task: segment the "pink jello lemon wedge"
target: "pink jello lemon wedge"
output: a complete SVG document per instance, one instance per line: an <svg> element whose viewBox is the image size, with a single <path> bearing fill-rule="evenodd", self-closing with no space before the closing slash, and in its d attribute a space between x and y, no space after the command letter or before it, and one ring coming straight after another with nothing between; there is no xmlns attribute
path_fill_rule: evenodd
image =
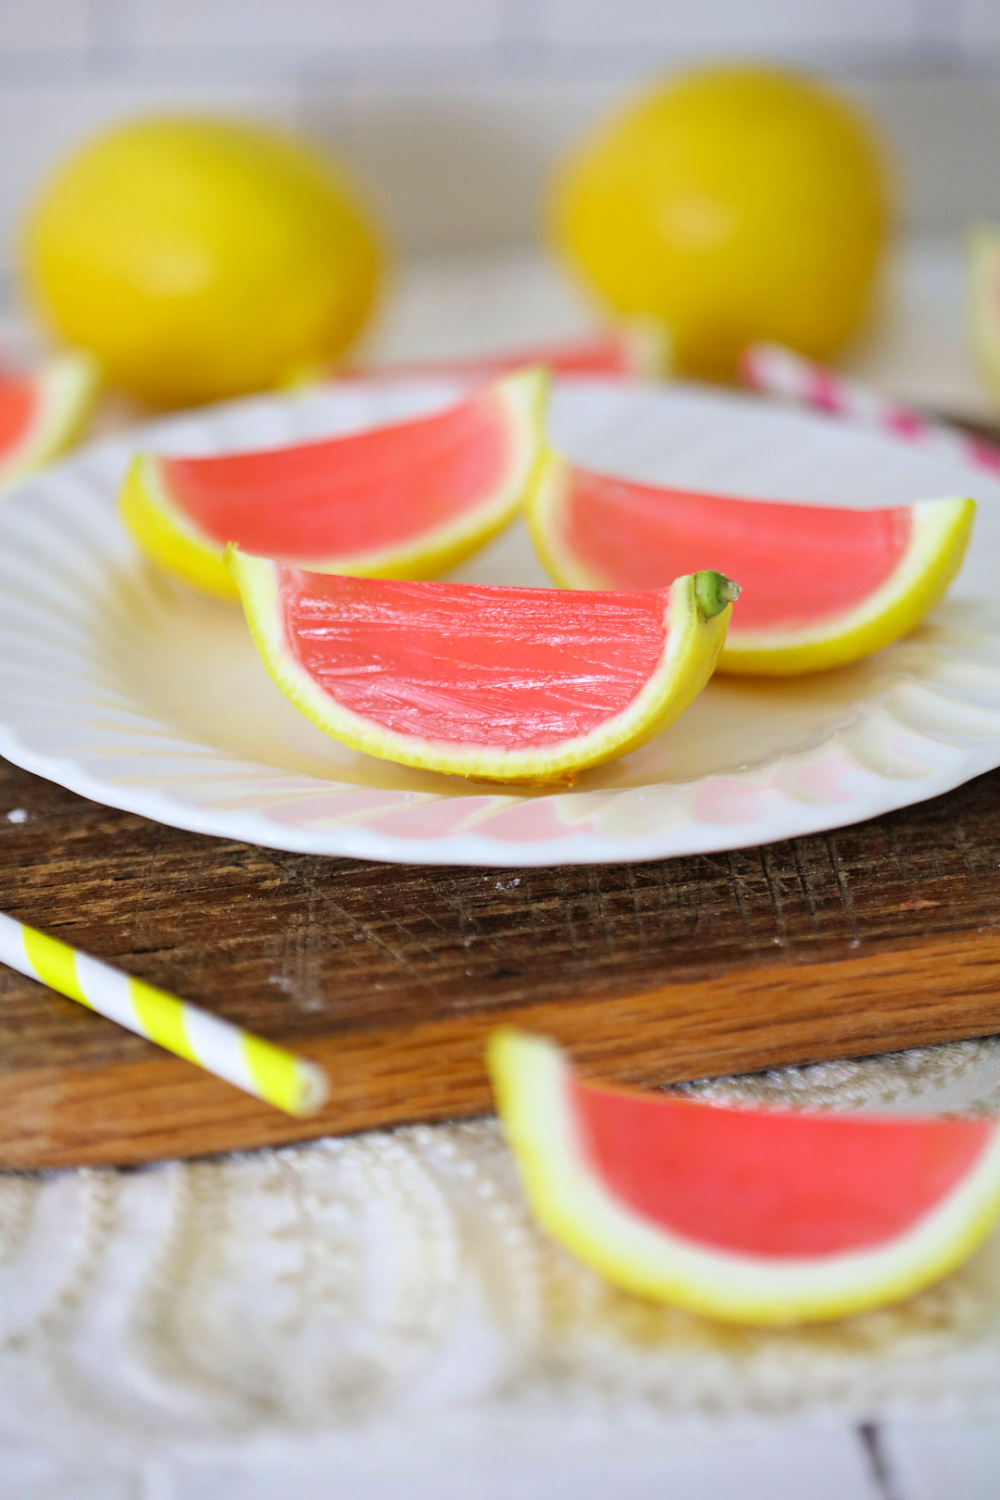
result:
<svg viewBox="0 0 1000 1500"><path fill-rule="evenodd" d="M718 667L721 672L751 675L794 675L844 665L882 648L914 628L939 601L961 564L971 532L976 503L968 498L929 500L888 509L860 510L731 498L633 482L579 468L555 453L546 456L527 506L527 519L537 553L553 580L566 588L622 589L655 587L680 573L711 565L739 579L743 593Z"/></svg>
<svg viewBox="0 0 1000 1500"><path fill-rule="evenodd" d="M271 678L296 707L324 732L356 750L405 765L492 781L549 784L572 783L582 769L614 758L643 743L685 710L710 678L724 640L736 587L718 573L708 571L674 580L668 588L624 593L577 593L546 589L389 580L315 573L229 548L228 560L258 652Z"/></svg>
<svg viewBox="0 0 1000 1500"><path fill-rule="evenodd" d="M119 513L141 549L153 560L201 590L230 598L237 593L223 557L230 541L247 552L274 557L317 572L424 579L458 564L506 525L522 503L542 453L547 377L537 369L509 376L479 390L445 410L405 422L274 450L187 458L145 453L134 458L119 496Z"/></svg>
<svg viewBox="0 0 1000 1500"><path fill-rule="evenodd" d="M619 376L639 379L665 378L671 371L671 339L665 326L652 320L634 319L585 335L526 346L503 348L490 352L400 364L383 364L342 371L348 376L387 379L423 377L442 377L486 380L527 367L544 366L551 374L561 376Z"/></svg>
<svg viewBox="0 0 1000 1500"><path fill-rule="evenodd" d="M613 1283L638 1294L721 1319L758 1325L834 1319L902 1299L950 1272L982 1244L1000 1216L1000 1123L995 1119L950 1119L818 1113L717 1105L590 1084L578 1079L555 1044L506 1028L491 1037L488 1060L504 1131L518 1162L529 1202L544 1230Z"/></svg>
<svg viewBox="0 0 1000 1500"><path fill-rule="evenodd" d="M91 411L99 384L98 365L85 353L70 352L52 358L38 370L26 373L0 370L0 490L70 447Z"/></svg>

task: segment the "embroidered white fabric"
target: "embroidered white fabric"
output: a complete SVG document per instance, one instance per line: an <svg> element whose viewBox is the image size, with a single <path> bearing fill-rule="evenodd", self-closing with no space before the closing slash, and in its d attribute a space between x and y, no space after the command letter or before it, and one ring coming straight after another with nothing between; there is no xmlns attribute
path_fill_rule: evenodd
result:
<svg viewBox="0 0 1000 1500"><path fill-rule="evenodd" d="M77 1496L85 1475L195 1452L244 1454L247 1444L279 1445L363 1433L376 1445L443 1428L549 1419L568 1431L743 1415L837 1412L855 1419L917 1403L967 1415L1000 1399L1000 1235L949 1279L898 1306L825 1326L774 1331L737 1329L621 1294L545 1238L532 1223L495 1120L382 1132L287 1149L136 1170L0 1176L0 1439L15 1456L0 1470L0 1497L35 1492L8 1488L18 1452L59 1462L71 1485L38 1492ZM964 1111L1000 1110L1000 1040L992 1039L686 1086L704 1096L843 1107Z"/></svg>

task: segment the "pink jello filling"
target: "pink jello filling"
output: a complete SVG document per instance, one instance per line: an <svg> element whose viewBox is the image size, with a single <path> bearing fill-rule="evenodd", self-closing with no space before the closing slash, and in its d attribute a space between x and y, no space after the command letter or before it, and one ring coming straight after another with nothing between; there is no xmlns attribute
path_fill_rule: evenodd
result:
<svg viewBox="0 0 1000 1500"><path fill-rule="evenodd" d="M474 376L482 379L493 378L531 366L546 365L551 372L566 375L608 375L629 374L633 363L627 342L621 335L607 333L570 341L503 350L496 353L387 366L379 366L361 372L377 379L426 376Z"/></svg>
<svg viewBox="0 0 1000 1500"><path fill-rule="evenodd" d="M717 1108L602 1089L571 1080L569 1102L579 1124L584 1153L610 1193L644 1218L707 1247L762 1256L819 1256L872 1247L906 1231L961 1180L994 1136L993 1121L909 1120L889 1123L860 1116L797 1115Z"/></svg>
<svg viewBox="0 0 1000 1500"><path fill-rule="evenodd" d="M277 570L289 650L317 685L341 706L398 733L441 741L513 748L548 745L589 732L633 701L659 662L664 646L668 590L621 594L400 582L322 575L284 566Z"/></svg>
<svg viewBox="0 0 1000 1500"><path fill-rule="evenodd" d="M36 390L30 382L16 377L0 375L0 452L6 451L23 438L34 417L38 401Z"/></svg>
<svg viewBox="0 0 1000 1500"><path fill-rule="evenodd" d="M244 550L259 555L321 561L329 557L348 557L392 547L451 520L489 493L502 478L511 453L509 423L500 400L492 393L479 393L459 406L420 420L279 450L205 458L163 460L165 483L179 505L204 534L221 544L234 541Z"/></svg>
<svg viewBox="0 0 1000 1500"><path fill-rule="evenodd" d="M889 577L904 555L912 535L912 515L908 508L861 511L760 501L744 501L637 484L570 469L570 488L560 524L570 551L612 588L655 588L679 575L711 568L737 580L743 589L733 621L733 632L796 628L841 614L862 603Z"/></svg>

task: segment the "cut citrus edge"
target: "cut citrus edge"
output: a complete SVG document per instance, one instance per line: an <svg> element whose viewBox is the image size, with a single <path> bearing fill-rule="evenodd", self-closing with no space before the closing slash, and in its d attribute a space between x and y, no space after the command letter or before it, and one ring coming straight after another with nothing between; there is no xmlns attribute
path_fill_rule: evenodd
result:
<svg viewBox="0 0 1000 1500"><path fill-rule="evenodd" d="M1000 1214L1000 1126L969 1173L906 1233L877 1248L820 1257L766 1257L716 1250L679 1235L640 1215L605 1188L584 1156L567 1098L571 1070L559 1047L541 1038L505 1028L492 1034L486 1056L505 1136L517 1159L528 1200L539 1223L556 1240L614 1284L636 1294L718 1319L764 1325L829 1320L858 1313L903 1299L947 1275L984 1243Z"/></svg>
<svg viewBox="0 0 1000 1500"><path fill-rule="evenodd" d="M230 600L238 598L236 589L213 540L205 536L172 500L164 484L159 456L141 452L132 458L118 495L118 516L144 555L151 561L203 592Z"/></svg>
<svg viewBox="0 0 1000 1500"><path fill-rule="evenodd" d="M4 488L62 453L75 442L91 412L100 386L100 369L96 360L85 352L72 350L51 357L33 377L38 391L38 408L21 439L0 458L0 488Z"/></svg>
<svg viewBox="0 0 1000 1500"><path fill-rule="evenodd" d="M636 315L620 322L618 328L629 353L631 372L637 379L668 379L674 374L674 340L670 329L664 321L648 316Z"/></svg>
<svg viewBox="0 0 1000 1500"><path fill-rule="evenodd" d="M736 675L799 675L848 664L887 646L913 629L938 604L962 563L976 510L976 502L967 496L913 502L913 533L904 555L885 581L860 606L797 631L742 632L737 622L720 657L718 672ZM566 460L550 450L539 467L524 513L535 550L547 573L560 587L578 589L610 589L614 583L595 574L560 544L559 516L565 493Z"/></svg>
<svg viewBox="0 0 1000 1500"><path fill-rule="evenodd" d="M535 472L544 452L544 416L549 384L545 371L530 368L502 378L490 386L506 409L513 444L505 476L493 490L459 516L396 547L334 557L281 557L281 561L315 572L406 579L424 579L452 569L498 534L516 515L533 483ZM201 531L171 497L158 455L146 453L134 456L119 494L119 515L143 553L200 590L233 600L239 595L225 561L225 548Z"/></svg>
<svg viewBox="0 0 1000 1500"><path fill-rule="evenodd" d="M709 681L724 641L732 607L730 603L709 619L698 606L695 575L680 577L671 586L665 621L667 638L659 662L629 705L587 733L547 746L513 750L472 743L461 744L401 734L347 709L323 692L287 649L276 572L275 561L245 554L230 546L226 558L242 600L250 631L264 666L279 689L319 729L353 749L400 764L482 780L545 785L568 783L583 769L617 757L641 745L681 715Z"/></svg>
<svg viewBox="0 0 1000 1500"><path fill-rule="evenodd" d="M968 341L981 376L994 395L1000 399L1000 229L987 223L970 226L966 238L966 322Z"/></svg>

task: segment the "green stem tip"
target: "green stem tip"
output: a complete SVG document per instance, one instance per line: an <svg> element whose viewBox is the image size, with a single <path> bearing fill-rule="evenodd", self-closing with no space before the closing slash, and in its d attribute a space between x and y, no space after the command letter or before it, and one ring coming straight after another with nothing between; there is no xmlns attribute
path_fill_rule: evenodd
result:
<svg viewBox="0 0 1000 1500"><path fill-rule="evenodd" d="M694 575L696 601L702 618L707 621L718 615L729 605L736 601L741 592L740 586L717 571L703 570Z"/></svg>

